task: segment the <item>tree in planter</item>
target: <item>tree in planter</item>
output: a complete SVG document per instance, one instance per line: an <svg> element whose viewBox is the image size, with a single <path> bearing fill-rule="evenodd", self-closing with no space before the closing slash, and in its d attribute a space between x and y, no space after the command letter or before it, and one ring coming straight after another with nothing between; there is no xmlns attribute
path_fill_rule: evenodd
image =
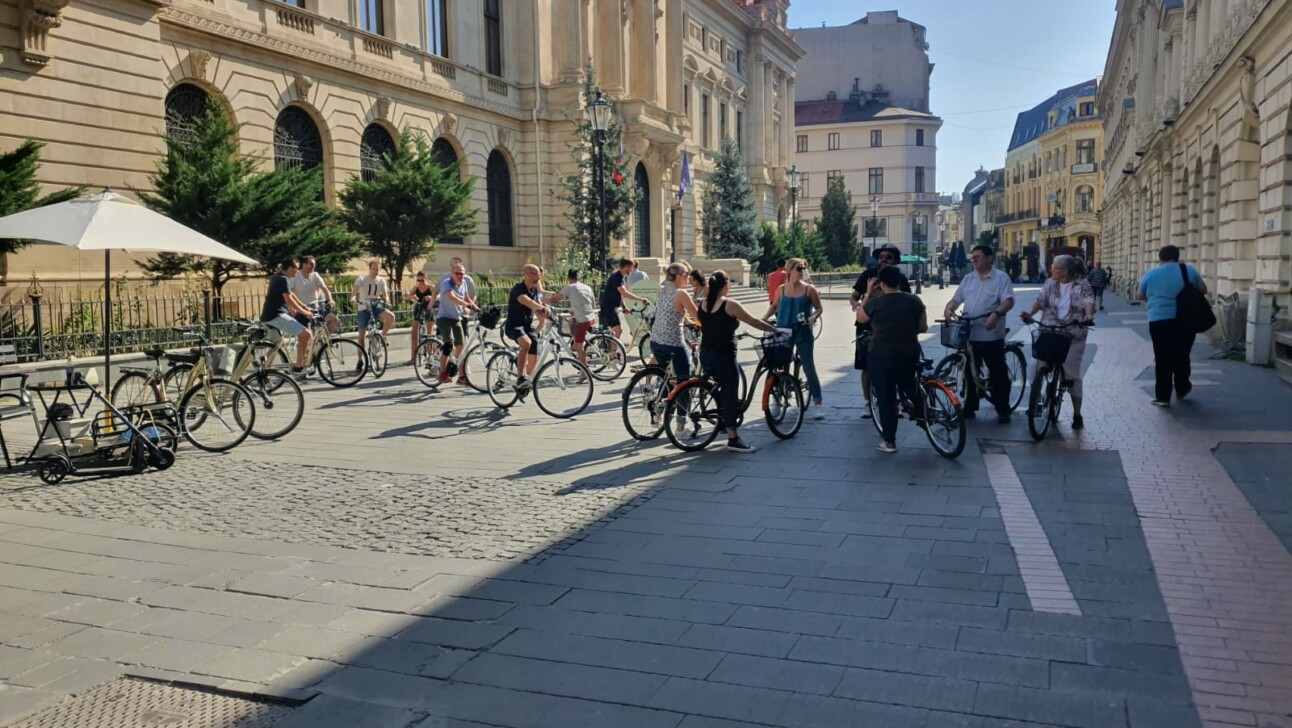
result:
<svg viewBox="0 0 1292 728"><path fill-rule="evenodd" d="M12 151L0 155L0 217L47 205L74 199L84 192L84 187L61 189L44 196L39 195L40 186L37 180L37 172L42 144L28 139ZM28 241L0 239L0 255L13 253L27 245Z"/></svg>
<svg viewBox="0 0 1292 728"><path fill-rule="evenodd" d="M400 290L404 272L433 251L436 241L447 238L461 238L476 232L478 211L470 203L476 178L462 179L456 164L443 166L423 136L404 130L395 146L369 180L353 177L340 195L341 217L347 228L365 240L364 250L382 260L384 268L391 274L395 290Z"/></svg>
<svg viewBox="0 0 1292 728"><path fill-rule="evenodd" d="M817 228L821 233L826 257L832 267L840 267L857 263L858 253L856 243L858 230L855 221L855 213L850 192L845 188L843 176L836 176L829 180L827 191L821 202L821 215Z"/></svg>
<svg viewBox="0 0 1292 728"><path fill-rule="evenodd" d="M142 201L152 209L262 263L259 273L275 270L283 257L315 254L321 273L339 272L359 253L358 239L341 226L336 215L323 201L321 169L306 170L284 166L269 172L261 171L261 157L239 155L235 128L215 101L209 99L205 113L193 120L190 135L184 139L166 138L167 151L150 180L155 192L139 194ZM143 267L154 280L172 279L192 272L204 276L217 298L231 279L247 277L254 271L231 261L162 253L144 262Z"/></svg>
<svg viewBox="0 0 1292 728"><path fill-rule="evenodd" d="M753 192L738 145L730 137L724 137L719 153L714 157L715 169L705 184L702 206L702 232L705 242L706 256L710 258L734 258L753 259L759 254Z"/></svg>
<svg viewBox="0 0 1292 728"><path fill-rule="evenodd" d="M575 123L575 141L567 146L576 168L572 173L558 177L554 196L567 205L560 228L567 235L569 246L584 249L592 270L600 271L603 267L601 244L601 195L598 187L596 145L590 121L581 112ZM606 227L608 240L622 239L627 236L633 213L641 192L630 181L628 160L622 156L623 125L618 115L612 115L605 136L603 165L600 171L605 182ZM583 109L596 99L601 87L597 85L595 68L589 59L586 65L582 95Z"/></svg>

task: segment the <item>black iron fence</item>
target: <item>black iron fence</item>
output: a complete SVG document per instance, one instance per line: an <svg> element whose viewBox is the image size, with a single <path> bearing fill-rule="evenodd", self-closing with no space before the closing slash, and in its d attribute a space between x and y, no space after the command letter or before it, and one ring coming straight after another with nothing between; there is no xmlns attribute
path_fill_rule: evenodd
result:
<svg viewBox="0 0 1292 728"><path fill-rule="evenodd" d="M141 294L114 295L107 312L111 317L110 349L113 354L137 352L156 345L179 348L191 345L183 333L188 330L200 330L213 343L228 343L238 340L245 329L245 321L259 319L265 300L264 294L248 293L215 296L209 290L193 295L156 296ZM0 349L11 346L17 363L101 355L104 350L104 300L77 299L51 302L38 294L24 300L0 303ZM490 284L478 284L479 305L505 305L512 281L496 281ZM350 291L333 290L333 295L343 327L353 329L357 324L357 307L350 304ZM391 293L391 310L396 316L396 327L412 325L414 304L407 301L403 292Z"/></svg>

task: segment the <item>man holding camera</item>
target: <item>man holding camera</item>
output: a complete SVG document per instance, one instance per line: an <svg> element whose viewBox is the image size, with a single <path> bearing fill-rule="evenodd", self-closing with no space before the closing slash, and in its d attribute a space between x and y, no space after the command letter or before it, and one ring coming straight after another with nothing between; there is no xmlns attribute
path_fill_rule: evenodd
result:
<svg viewBox="0 0 1292 728"><path fill-rule="evenodd" d="M898 265L901 258L900 250L890 242L877 247L874 254L878 265L868 267L859 277L853 287L853 291L850 298L852 311L856 312L859 306L859 302L866 294L871 281L876 278L880 269ZM863 395L863 419L869 419L871 415L867 406L870 396L870 380L867 372L869 336L871 329L871 325L857 322L856 329L854 368L861 371L861 380ZM899 291L911 294L911 285L905 275L900 273Z"/></svg>

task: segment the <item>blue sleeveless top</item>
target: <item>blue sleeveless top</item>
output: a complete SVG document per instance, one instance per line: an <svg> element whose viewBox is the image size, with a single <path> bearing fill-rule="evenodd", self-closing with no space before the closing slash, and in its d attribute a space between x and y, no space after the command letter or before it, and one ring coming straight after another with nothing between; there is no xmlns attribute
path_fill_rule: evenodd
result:
<svg viewBox="0 0 1292 728"><path fill-rule="evenodd" d="M795 328L801 314L811 315L813 308L810 297L806 293L802 296L790 297L782 294L778 306L776 314L776 323L778 327L795 329L795 344L800 346L811 345L813 338L811 327L806 325Z"/></svg>

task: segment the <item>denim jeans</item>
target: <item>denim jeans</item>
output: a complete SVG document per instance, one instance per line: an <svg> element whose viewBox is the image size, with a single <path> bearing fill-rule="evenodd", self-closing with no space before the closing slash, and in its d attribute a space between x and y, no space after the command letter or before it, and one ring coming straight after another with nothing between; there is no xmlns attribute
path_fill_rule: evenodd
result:
<svg viewBox="0 0 1292 728"><path fill-rule="evenodd" d="M701 350L700 359L705 371L713 376L720 386L720 404L723 428L732 432L736 429L739 413L739 405L740 387L738 367L735 357L722 353L705 351Z"/></svg>
<svg viewBox="0 0 1292 728"><path fill-rule="evenodd" d="M673 346L656 343L653 339L650 343L652 353L657 363L662 367L666 367L671 363L673 368L673 372L678 382L688 379L691 375L689 358L684 347ZM684 412L689 404L687 399L680 398L689 395L681 395L677 404Z"/></svg>
<svg viewBox="0 0 1292 728"><path fill-rule="evenodd" d="M872 353L869 357L867 370L877 399L882 436L885 442L895 443L895 439L898 419L899 391L903 398L918 404L918 393L915 387L915 360L908 356L877 355Z"/></svg>
<svg viewBox="0 0 1292 728"><path fill-rule="evenodd" d="M822 387L815 367L814 354L814 341L810 337L805 341L797 344L797 353L802 364L802 370L807 379L810 396L814 402L822 400Z"/></svg>

